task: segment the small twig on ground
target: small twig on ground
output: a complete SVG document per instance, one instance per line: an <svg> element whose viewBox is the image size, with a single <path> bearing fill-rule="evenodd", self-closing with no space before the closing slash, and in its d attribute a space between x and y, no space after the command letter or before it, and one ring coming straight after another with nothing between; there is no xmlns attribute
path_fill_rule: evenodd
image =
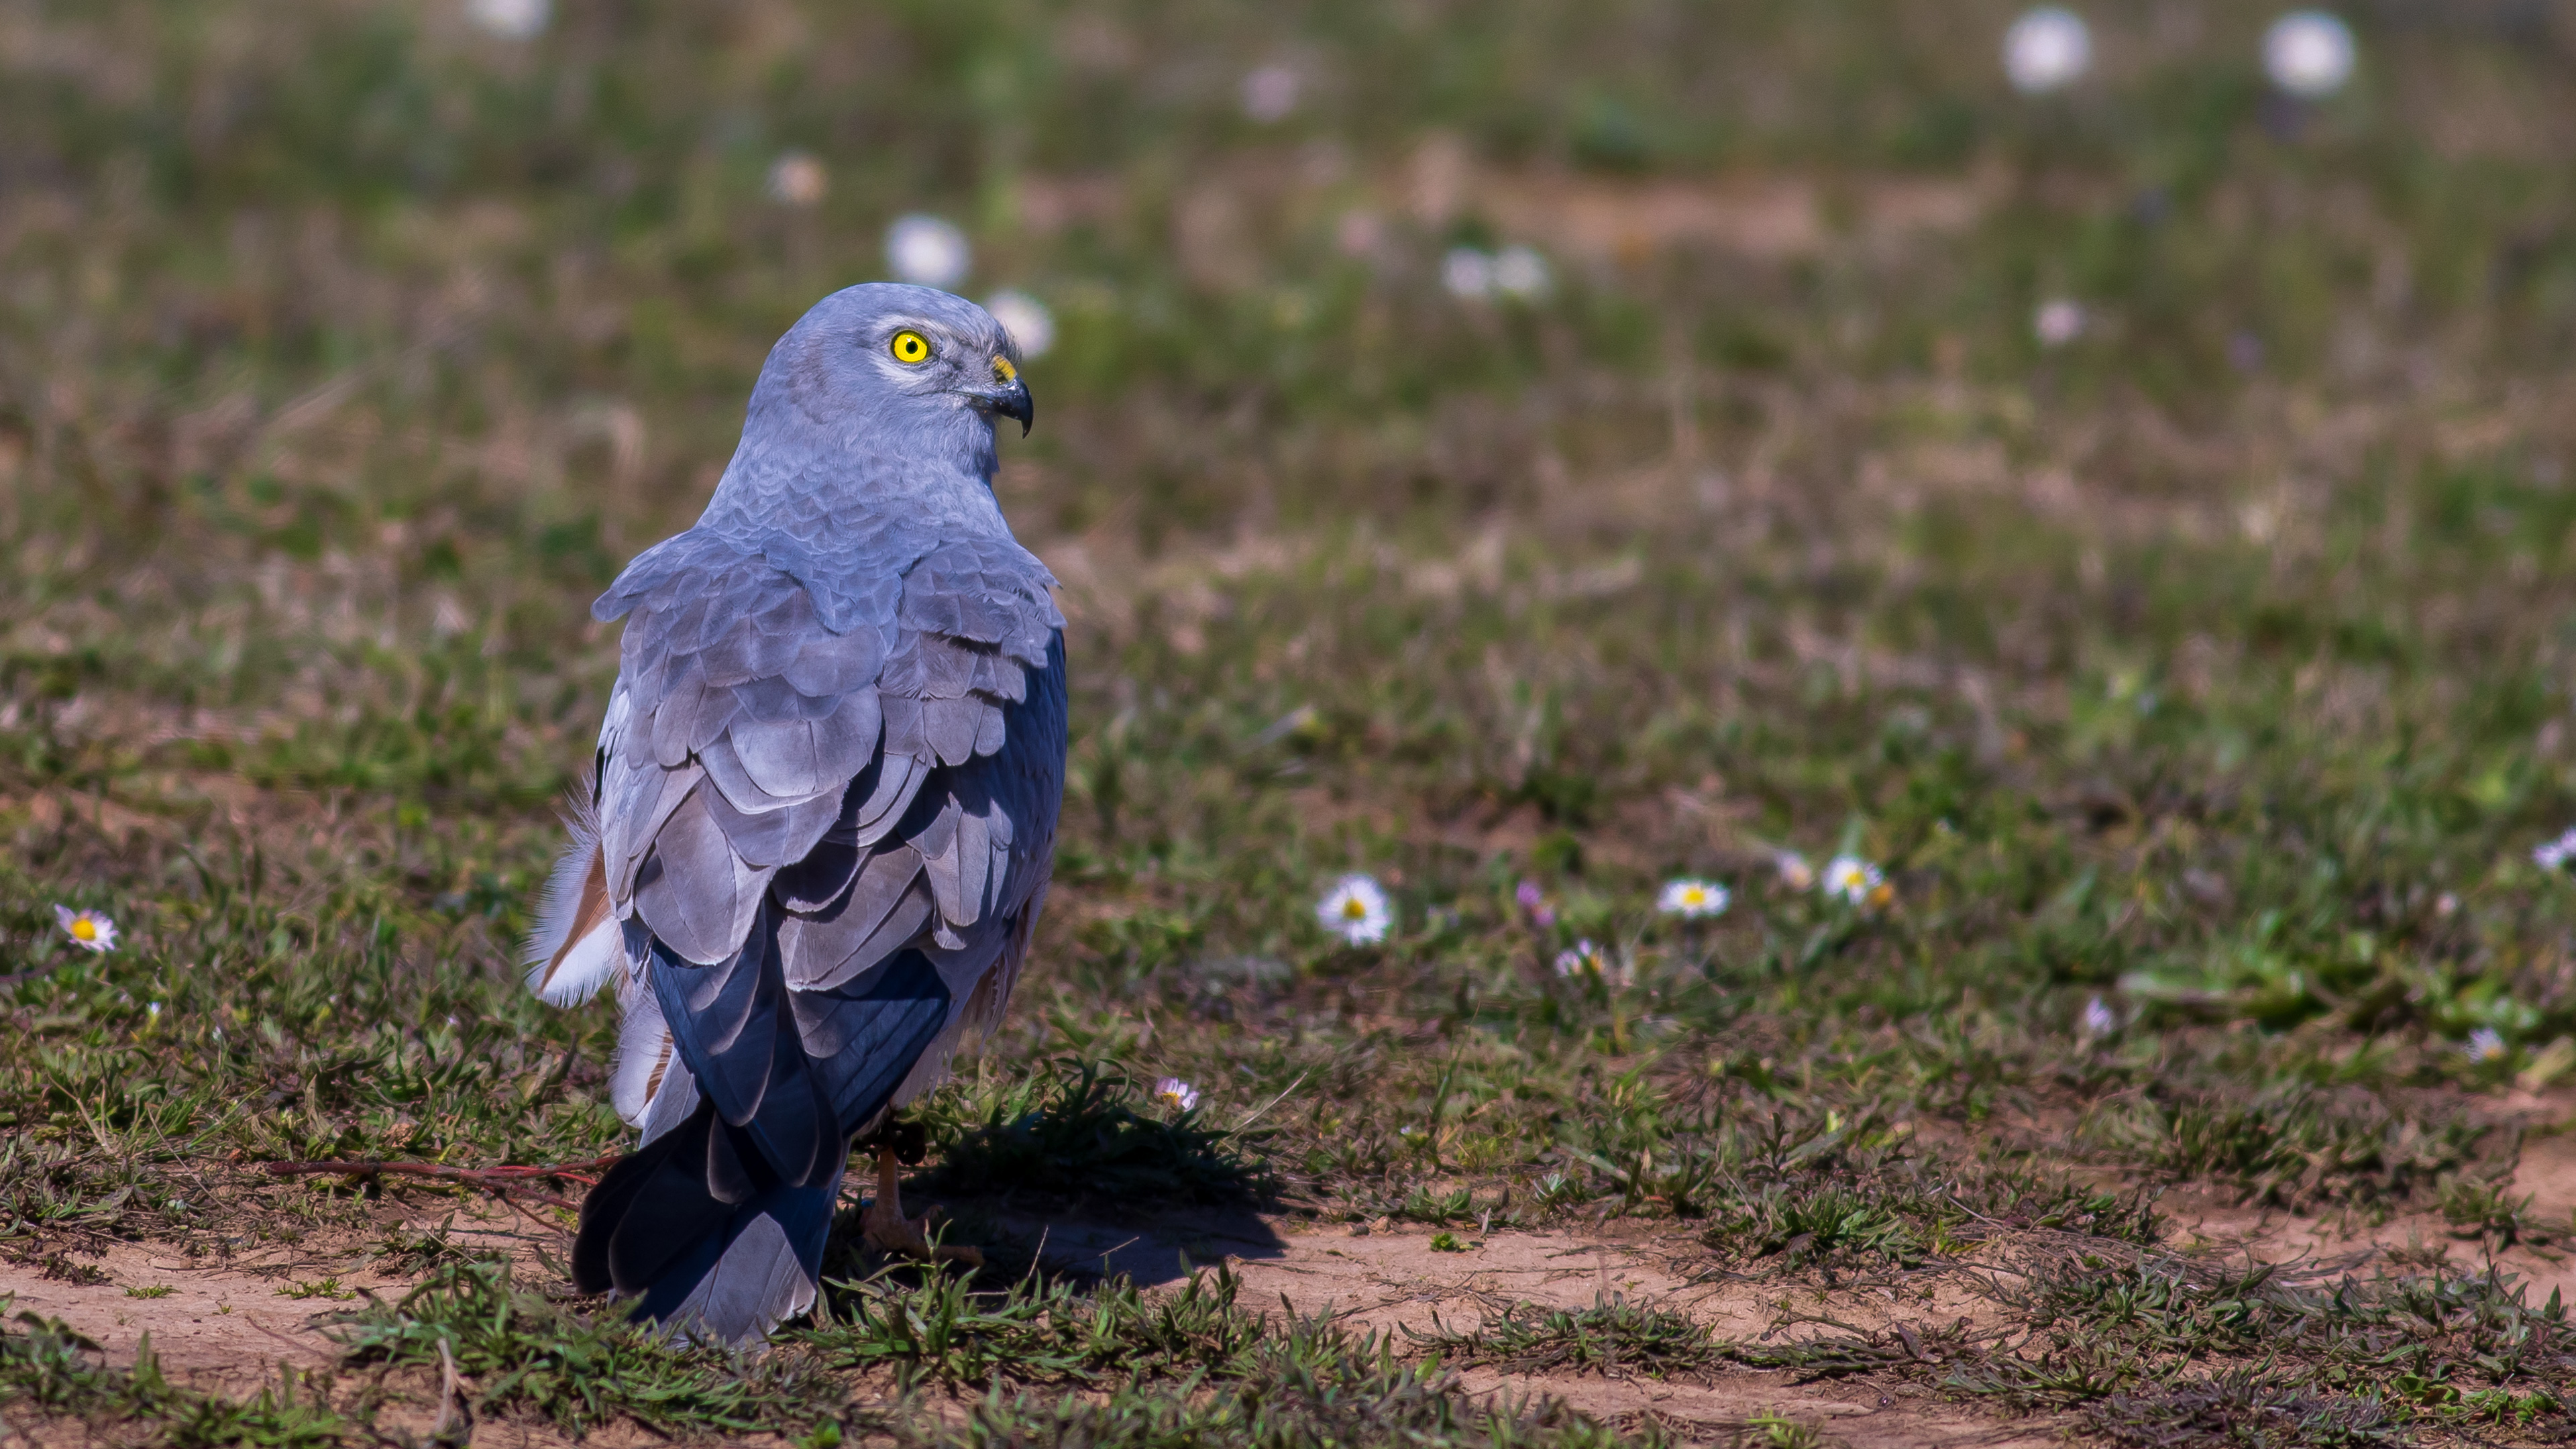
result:
<svg viewBox="0 0 2576 1449"><path fill-rule="evenodd" d="M390 1175L416 1177L455 1182L504 1195L515 1194L560 1207L578 1208L577 1202L526 1184L537 1180L558 1179L594 1186L597 1174L620 1159L614 1154L588 1162L551 1166L506 1166L478 1169L411 1161L341 1160L268 1162L263 1166L270 1175L280 1177L339 1175L362 1178Z"/></svg>
<svg viewBox="0 0 2576 1449"><path fill-rule="evenodd" d="M458 1393L460 1387L472 1388L458 1370L447 1339L443 1335L438 1342L442 1373L441 1403L433 1431L433 1443L462 1445L470 1442L474 1417L470 1406L461 1400Z"/></svg>

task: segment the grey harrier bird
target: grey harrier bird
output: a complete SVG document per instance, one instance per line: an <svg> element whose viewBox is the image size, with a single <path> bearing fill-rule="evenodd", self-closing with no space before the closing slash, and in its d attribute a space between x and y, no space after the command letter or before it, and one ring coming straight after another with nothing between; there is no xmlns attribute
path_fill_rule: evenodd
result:
<svg viewBox="0 0 2576 1449"><path fill-rule="evenodd" d="M850 1145L941 1078L961 1037L996 1025L1024 960L1051 870L1066 751L1066 661L1050 573L1014 540L992 492L998 417L1030 426L1034 409L1007 332L978 306L927 288L871 283L824 298L774 346L754 388L739 446L697 525L639 555L593 607L598 620L628 619L589 788L571 808L572 843L552 876L527 953L531 989L565 1006L613 983L624 1015L611 1098L642 1141L586 1197L573 1256L576 1283L634 1300L634 1312L705 1341L749 1342L810 1305ZM925 1221L902 1216L892 1148L880 1145L878 1191L863 1228L874 1246L926 1256Z"/></svg>

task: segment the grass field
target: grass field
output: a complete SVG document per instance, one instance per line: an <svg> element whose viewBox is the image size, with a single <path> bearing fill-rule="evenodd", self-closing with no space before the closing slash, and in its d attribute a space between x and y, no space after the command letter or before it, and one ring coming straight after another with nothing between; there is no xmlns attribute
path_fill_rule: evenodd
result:
<svg viewBox="0 0 2576 1449"><path fill-rule="evenodd" d="M2576 19L2515 0L2359 4L2356 82L2313 106L2268 95L2254 57L2266 13L2199 0L2095 13L2096 73L2068 97L2017 97L1995 64L2010 7L1974 2L1299 4L568 0L533 42L477 33L443 0L0 0L0 1287L0 1443L350 1444L698 1437L996 1445L2542 1444L2576 1437L2575 1243L2576 884L2532 853L2575 823ZM1064 841L1036 962L992 1045L923 1110L935 1154L917 1183L997 1265L970 1279L885 1268L837 1245L829 1311L741 1361L629 1333L564 1281L568 1180L275 1177L274 1161L581 1165L616 1149L607 1005L557 1014L523 993L513 958L617 662L587 605L627 557L696 516L769 342L824 291L879 275L885 223L912 209L956 219L978 247L970 295L1017 287L1055 311L1034 436L1005 445L1003 505L1063 582L1076 707ZM1458 298L1443 257L1515 245L1547 260L1543 292ZM1382 883L1396 922L1373 946L1328 937L1315 903L1347 871ZM1266 64L1299 79L1284 118L1247 119L1238 84ZM823 164L818 202L773 200L766 177L790 150ZM1883 883L1848 900L1784 864L1864 860ZM1713 920L1656 910L1677 876L1732 888ZM79 950L55 905L112 916L115 950ZM2033 315L2076 302L2082 335L2043 346Z"/></svg>

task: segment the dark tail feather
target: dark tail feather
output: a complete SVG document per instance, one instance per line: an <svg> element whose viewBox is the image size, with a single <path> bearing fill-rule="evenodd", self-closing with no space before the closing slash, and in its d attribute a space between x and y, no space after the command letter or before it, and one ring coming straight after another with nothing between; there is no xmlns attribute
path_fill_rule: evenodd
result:
<svg viewBox="0 0 2576 1449"><path fill-rule="evenodd" d="M847 1134L879 1116L946 1021L950 994L933 963L919 951L906 951L884 968L831 991L794 992L785 988L777 955L778 922L769 915L754 944L713 978L655 945L649 974L677 1050L705 1096L686 1122L644 1145L605 1174L583 1205L572 1265L578 1286L635 1300L635 1312L693 1338L747 1343L813 1303L836 1194L848 1157Z"/></svg>
<svg viewBox="0 0 2576 1449"><path fill-rule="evenodd" d="M719 1234L710 1237L646 1292L635 1314L676 1326L690 1337L736 1344L757 1342L780 1323L809 1309L817 1296L822 1256L834 1214L841 1173L834 1171L823 1184L779 1186L734 1211Z"/></svg>
<svg viewBox="0 0 2576 1449"><path fill-rule="evenodd" d="M710 1188L710 1163L718 1165L717 1180L738 1175L743 1155L755 1155L740 1129L721 1124L711 1103L703 1103L690 1120L614 1165L585 1199L573 1252L573 1279L580 1289L635 1299L634 1316L658 1321L694 1338L733 1343L755 1342L781 1321L811 1306L845 1158L835 1152L802 1182L782 1182L756 1168L739 1202L721 1201Z"/></svg>
<svg viewBox="0 0 2576 1449"><path fill-rule="evenodd" d="M584 1292L640 1293L702 1239L715 1233L732 1214L734 1206L720 1202L707 1190L705 1164L716 1114L704 1102L689 1120L614 1164L585 1197L572 1256L573 1282Z"/></svg>

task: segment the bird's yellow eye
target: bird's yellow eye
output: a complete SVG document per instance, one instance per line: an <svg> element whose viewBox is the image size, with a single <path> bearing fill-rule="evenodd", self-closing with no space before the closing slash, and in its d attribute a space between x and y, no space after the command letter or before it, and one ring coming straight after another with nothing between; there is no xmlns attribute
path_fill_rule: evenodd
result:
<svg viewBox="0 0 2576 1449"><path fill-rule="evenodd" d="M897 361L910 365L916 365L926 361L930 357L932 349L926 338L916 331L906 330L895 334L890 345L891 354Z"/></svg>

